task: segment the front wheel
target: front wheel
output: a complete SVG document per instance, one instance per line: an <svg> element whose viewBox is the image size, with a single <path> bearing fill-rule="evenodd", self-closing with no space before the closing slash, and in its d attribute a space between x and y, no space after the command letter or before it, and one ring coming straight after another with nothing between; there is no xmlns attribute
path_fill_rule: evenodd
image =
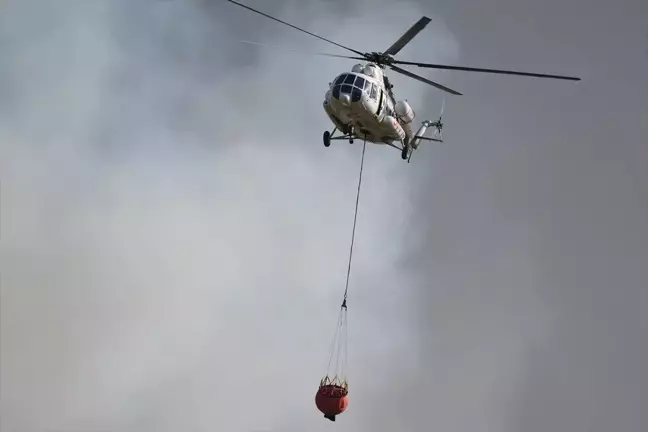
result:
<svg viewBox="0 0 648 432"><path fill-rule="evenodd" d="M325 147L329 147L331 143L330 140L330 135L331 135L329 131L325 131L323 134L323 142Z"/></svg>

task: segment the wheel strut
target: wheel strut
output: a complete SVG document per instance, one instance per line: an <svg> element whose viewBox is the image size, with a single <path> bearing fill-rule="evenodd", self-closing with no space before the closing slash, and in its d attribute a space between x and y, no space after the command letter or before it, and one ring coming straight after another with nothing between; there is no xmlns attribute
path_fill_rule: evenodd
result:
<svg viewBox="0 0 648 432"><path fill-rule="evenodd" d="M407 160L409 155L409 147L408 145L404 145L401 153L401 157L403 160Z"/></svg>

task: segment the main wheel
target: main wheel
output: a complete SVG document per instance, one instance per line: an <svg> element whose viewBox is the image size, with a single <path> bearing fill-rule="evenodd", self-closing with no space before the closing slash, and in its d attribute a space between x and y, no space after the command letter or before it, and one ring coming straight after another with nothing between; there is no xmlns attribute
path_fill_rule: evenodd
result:
<svg viewBox="0 0 648 432"><path fill-rule="evenodd" d="M401 157L403 160L407 160L409 155L409 150L408 146L404 146L401 153Z"/></svg>
<svg viewBox="0 0 648 432"><path fill-rule="evenodd" d="M331 135L329 131L325 131L323 134L323 142L325 147L329 147L331 143L330 140L330 135Z"/></svg>

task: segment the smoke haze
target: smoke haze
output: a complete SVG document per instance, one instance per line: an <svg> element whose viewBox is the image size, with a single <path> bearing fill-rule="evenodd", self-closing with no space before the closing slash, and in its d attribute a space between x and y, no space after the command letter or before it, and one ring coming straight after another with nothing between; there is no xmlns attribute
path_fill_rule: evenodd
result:
<svg viewBox="0 0 648 432"><path fill-rule="evenodd" d="M645 4L591 6L583 17L577 0L563 6L564 17L500 0L488 7L467 0L449 5L426 2L248 1L250 5L361 51L383 51L424 13L434 20L398 57L407 60L533 70L584 76L581 84L414 70L467 94L448 100L444 118L446 143L422 148L407 166L396 150L368 145L349 300L350 408L333 426L313 406L314 393L325 368L343 290L361 145L337 141L328 149L321 144L321 132L331 127L320 105L328 83L354 62L241 44L242 39L308 51L340 51L225 2L126 0L43 2L24 0L4 2L0 23L0 129L2 285L0 319L1 428L4 432L193 431L262 432L399 430L482 431L645 431L648 301L648 171L648 97ZM443 95L417 82L393 75L396 96L409 99L420 119L437 117Z"/></svg>

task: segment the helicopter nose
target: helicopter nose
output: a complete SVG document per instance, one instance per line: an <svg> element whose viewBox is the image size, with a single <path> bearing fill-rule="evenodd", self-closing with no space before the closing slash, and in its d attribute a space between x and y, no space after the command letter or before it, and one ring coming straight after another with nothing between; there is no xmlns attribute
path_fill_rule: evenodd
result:
<svg viewBox="0 0 648 432"><path fill-rule="evenodd" d="M350 105L351 101L350 95L348 94L341 94L339 98L340 101L343 105L348 106Z"/></svg>

